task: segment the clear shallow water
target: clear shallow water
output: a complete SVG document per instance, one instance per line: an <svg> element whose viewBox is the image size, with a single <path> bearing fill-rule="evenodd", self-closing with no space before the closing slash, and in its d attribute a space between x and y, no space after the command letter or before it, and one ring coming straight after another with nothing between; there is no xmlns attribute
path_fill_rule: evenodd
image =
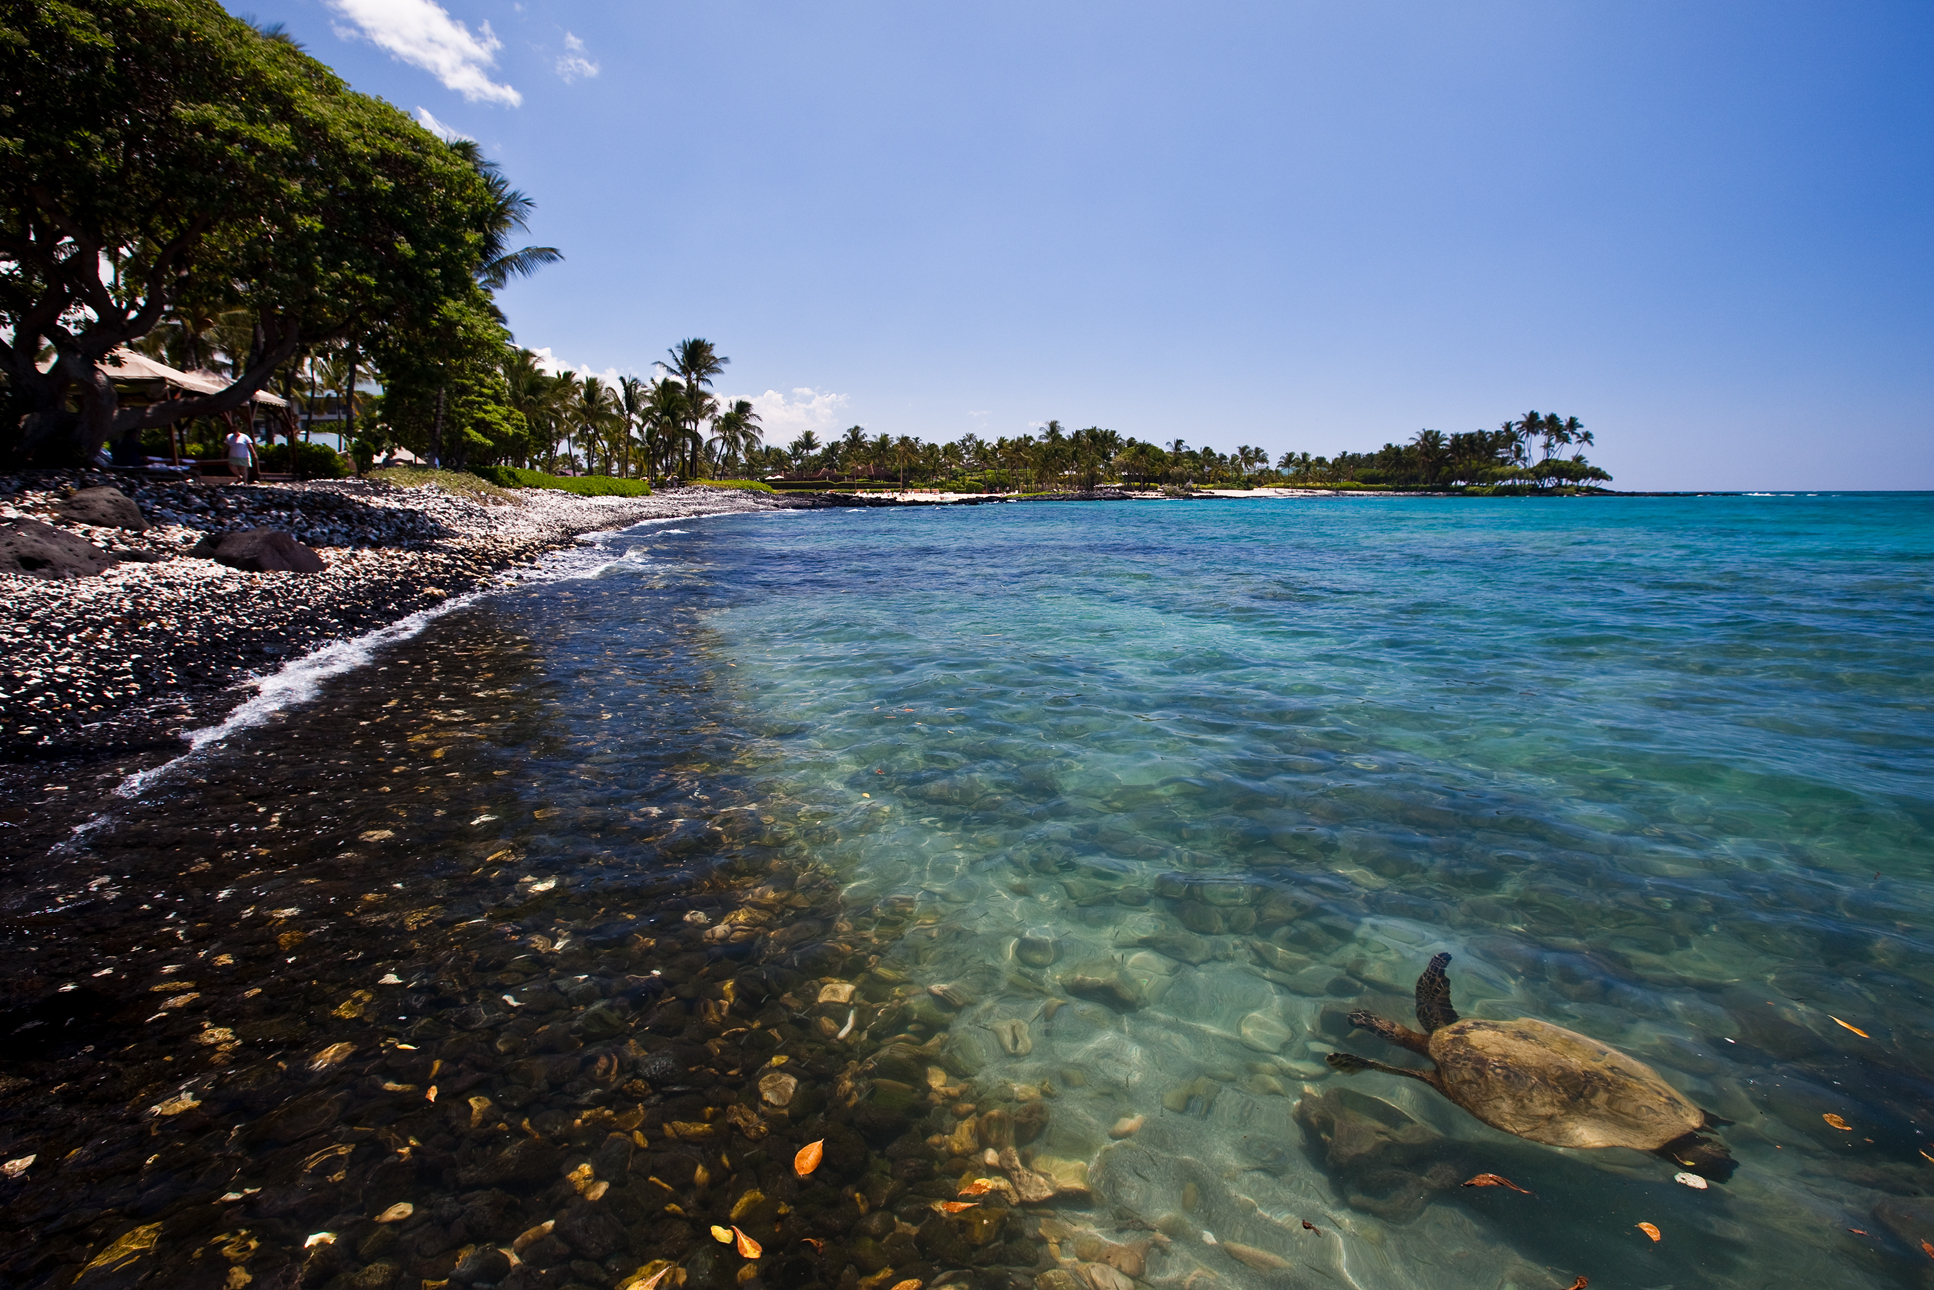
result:
<svg viewBox="0 0 1934 1290"><path fill-rule="evenodd" d="M585 1237L513 1274L521 1285L612 1284L654 1255L680 1260L695 1287L736 1283L702 1234L754 1186L787 1203L766 1243L827 1239L826 1249L759 1262L758 1279L790 1288L892 1274L1015 1286L1053 1258L1161 1233L1140 1278L1151 1285L1562 1286L1922 1285L1934 1231L1929 1134L1930 692L1934 498L1847 496L1504 502L1378 500L1035 506L746 515L620 534L548 580L454 611L301 706L214 749L13 892L5 957L35 1049L7 1067L6 1157L40 1151L5 1203L40 1255L8 1264L21 1284L57 1284L117 1235L160 1221L153 1284L194 1282L182 1260L253 1232L252 1275L437 1281L464 1249L585 1211L566 1185L498 1166L520 1135L615 1180L616 1245ZM1618 1044L1722 1117L1740 1168L1730 1185L1694 1192L1639 1152L1559 1152L1492 1132L1412 1080L1330 1072L1327 1051L1403 1060L1343 1019L1361 1005L1407 1021L1411 982L1444 949L1464 1016L1536 1016ZM963 1247L922 1224L967 1161L934 1137L966 1107L1050 1110L1032 1153L1088 1164L1092 1198ZM774 1054L791 1057L802 1098L757 1139L671 1144L664 1130L739 1102ZM817 1135L846 1148L815 1191L783 1166ZM892 1102L928 1061L965 1088L908 1111ZM599 1109L643 1115L636 1158L614 1167ZM453 1111L421 1091L432 1052L468 1079ZM920 1238L857 1227L849 1190L881 1183L872 1206ZM370 1216L406 1198L423 1211L382 1238ZM193 1001L149 1016L157 988L193 978ZM853 1006L816 1003L825 979L858 982ZM333 1264L300 1243L323 1227L341 1233ZM1456 1185L1494 1171L1537 1194ZM201 1105L163 1118L150 1108L187 1090ZM305 1162L347 1143L343 1177Z"/></svg>

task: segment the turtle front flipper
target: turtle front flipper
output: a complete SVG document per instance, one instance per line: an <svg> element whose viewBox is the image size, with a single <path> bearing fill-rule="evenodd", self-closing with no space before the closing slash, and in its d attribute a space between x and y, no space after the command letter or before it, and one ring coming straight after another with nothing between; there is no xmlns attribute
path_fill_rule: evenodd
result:
<svg viewBox="0 0 1934 1290"><path fill-rule="evenodd" d="M1657 1149L1657 1154L1700 1176L1722 1183L1727 1182L1737 1168L1737 1162L1722 1142L1695 1130Z"/></svg>
<svg viewBox="0 0 1934 1290"><path fill-rule="evenodd" d="M1390 1042L1428 1056L1428 1037L1400 1024L1364 1010L1358 1010L1351 1013L1348 1018L1352 1026L1370 1031Z"/></svg>
<svg viewBox="0 0 1934 1290"><path fill-rule="evenodd" d="M1436 1072L1395 1067L1346 1053L1332 1052L1325 1058L1327 1064L1342 1073L1353 1074L1368 1070L1417 1079L1428 1084L1442 1092L1442 1086Z"/></svg>
<svg viewBox="0 0 1934 1290"><path fill-rule="evenodd" d="M1426 1035L1455 1023L1460 1019L1451 1004L1450 985L1445 968L1452 956L1445 951L1434 956L1416 984L1416 1012L1418 1020Z"/></svg>

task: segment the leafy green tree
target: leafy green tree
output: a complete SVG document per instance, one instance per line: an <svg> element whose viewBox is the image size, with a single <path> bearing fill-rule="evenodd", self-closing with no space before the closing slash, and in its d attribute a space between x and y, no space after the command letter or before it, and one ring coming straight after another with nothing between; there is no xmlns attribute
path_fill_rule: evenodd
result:
<svg viewBox="0 0 1934 1290"><path fill-rule="evenodd" d="M212 0L52 0L6 6L0 17L0 281L0 355L12 414L0 418L8 455L46 460L87 458L112 436L239 407L300 349L350 334L372 319L427 321L472 282L490 213L489 189L474 164L386 103L354 92L290 41L230 17ZM210 318L234 308L249 311L251 337L231 384L218 393L123 409L101 360L150 332L171 313ZM39 369L44 346L54 353L51 369Z"/></svg>

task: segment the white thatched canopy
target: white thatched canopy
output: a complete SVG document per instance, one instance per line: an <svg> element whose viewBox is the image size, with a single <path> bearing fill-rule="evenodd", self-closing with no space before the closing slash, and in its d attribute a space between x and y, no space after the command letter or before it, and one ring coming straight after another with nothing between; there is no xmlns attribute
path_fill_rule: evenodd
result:
<svg viewBox="0 0 1934 1290"><path fill-rule="evenodd" d="M134 382L159 382L169 387L195 394L215 394L225 389L232 383L226 376L208 371L185 372L123 347L114 351L103 360L102 368L112 379ZM255 403L275 407L289 407L288 401L267 391L258 391L251 397Z"/></svg>

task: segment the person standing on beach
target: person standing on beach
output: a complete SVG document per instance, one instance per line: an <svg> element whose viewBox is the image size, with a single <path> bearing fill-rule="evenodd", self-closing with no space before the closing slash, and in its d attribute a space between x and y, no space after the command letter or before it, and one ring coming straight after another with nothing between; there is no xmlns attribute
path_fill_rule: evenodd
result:
<svg viewBox="0 0 1934 1290"><path fill-rule="evenodd" d="M238 475L250 483L258 483L259 479L254 441L244 429L237 427L228 435L226 442L231 473Z"/></svg>

